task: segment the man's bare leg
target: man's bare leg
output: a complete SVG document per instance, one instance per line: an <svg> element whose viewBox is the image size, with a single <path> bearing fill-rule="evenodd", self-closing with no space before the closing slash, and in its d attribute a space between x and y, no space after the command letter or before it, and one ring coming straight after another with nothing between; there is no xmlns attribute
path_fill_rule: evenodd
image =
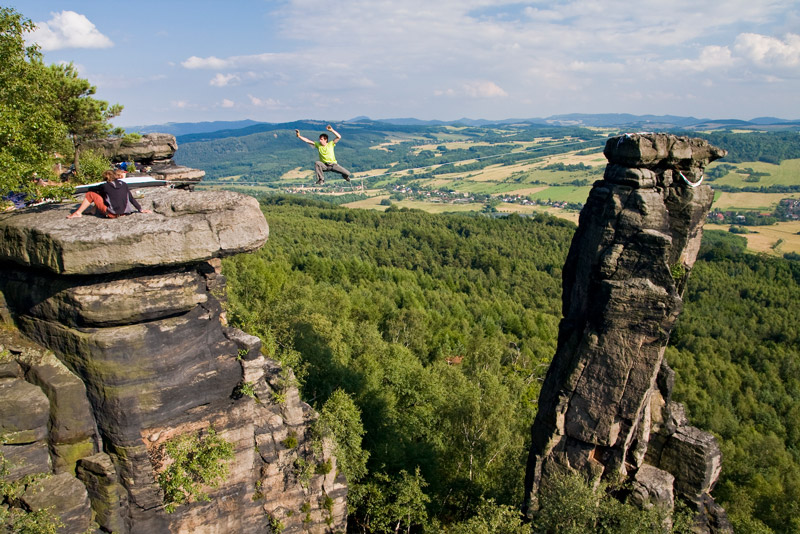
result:
<svg viewBox="0 0 800 534"><path fill-rule="evenodd" d="M93 203L89 199L85 198L84 199L81 204L77 210L71 214L66 217L69 218L78 218L82 217L83 212Z"/></svg>

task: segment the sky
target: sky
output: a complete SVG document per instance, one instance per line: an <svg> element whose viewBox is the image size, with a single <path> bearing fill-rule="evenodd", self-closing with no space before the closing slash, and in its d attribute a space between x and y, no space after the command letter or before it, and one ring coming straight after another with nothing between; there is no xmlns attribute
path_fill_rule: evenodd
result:
<svg viewBox="0 0 800 534"><path fill-rule="evenodd" d="M73 62L82 76L97 86L97 98L126 107L114 123L119 126L248 119L273 123L307 119L341 121L364 115L374 119L409 117L429 120L533 118L570 113L624 113L744 119L767 116L800 120L800 1L794 0L553 0L543 1L457 0L139 0L130 3L117 0L7 0L2 4L14 8L38 25L26 40L40 44L46 63Z"/></svg>

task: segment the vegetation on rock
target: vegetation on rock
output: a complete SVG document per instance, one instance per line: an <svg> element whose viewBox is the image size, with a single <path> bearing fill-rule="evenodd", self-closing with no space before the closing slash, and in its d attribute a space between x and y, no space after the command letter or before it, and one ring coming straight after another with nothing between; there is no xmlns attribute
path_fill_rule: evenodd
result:
<svg viewBox="0 0 800 534"><path fill-rule="evenodd" d="M184 503L209 500L208 495L203 491L204 486L218 487L227 475L228 471L227 462L233 458L233 445L217 435L212 427L203 434L192 433L181 435L166 442L164 448L168 463L158 477L158 482L164 493L164 508L167 513L173 512L177 506Z"/></svg>
<svg viewBox="0 0 800 534"><path fill-rule="evenodd" d="M35 488L37 481L41 479L44 475L27 475L19 479L9 480L9 463L2 452L0 452L0 530L12 532L19 534L55 534L63 524L48 508L37 510L28 510L23 507L19 506L19 500L23 493L31 487Z"/></svg>

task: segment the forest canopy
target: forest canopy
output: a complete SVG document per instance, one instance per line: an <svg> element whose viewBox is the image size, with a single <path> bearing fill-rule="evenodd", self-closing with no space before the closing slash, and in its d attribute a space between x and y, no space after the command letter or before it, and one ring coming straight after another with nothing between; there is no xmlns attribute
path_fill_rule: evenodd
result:
<svg viewBox="0 0 800 534"><path fill-rule="evenodd" d="M351 524L364 532L390 532L399 523L415 531L488 532L485 526L519 509L530 428L535 413L540 384L554 352L561 304L561 271L575 226L547 216L494 218L431 214L392 207L384 213L354 210L288 197L270 197L262 206L271 228L271 239L260 252L224 260L224 271L229 281L229 316L236 325L263 338L268 353L295 368L304 398L324 412L330 398L348 395L355 403L345 420L360 411L367 470L351 481ZM725 457L716 495L728 509L738 532L800 532L798 435L800 407L797 326L800 322L800 273L793 263L744 254L740 236L711 231L690 281L686 304L666 356L678 374L676 394L687 406L692 422L720 437ZM403 508L388 507L400 494L409 498ZM630 524L643 524L654 519L627 516ZM615 519L633 511L613 509ZM550 523L542 532L562 529Z"/></svg>

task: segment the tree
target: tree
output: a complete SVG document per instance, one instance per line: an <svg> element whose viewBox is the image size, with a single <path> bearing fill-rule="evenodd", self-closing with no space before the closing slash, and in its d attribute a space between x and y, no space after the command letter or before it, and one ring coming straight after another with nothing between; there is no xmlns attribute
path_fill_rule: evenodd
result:
<svg viewBox="0 0 800 534"><path fill-rule="evenodd" d="M45 174L53 161L54 152L65 147L66 129L56 117L54 106L56 97L37 46L26 46L22 34L33 29L33 23L11 8L0 7L0 110L0 193L28 189L27 179L35 172Z"/></svg>
<svg viewBox="0 0 800 534"><path fill-rule="evenodd" d="M315 432L321 437L333 437L335 444L335 452L340 471L345 475L349 482L355 482L366 474L366 465L369 453L361 448L361 444L364 431L360 411L348 394L338 388L325 403L320 412L320 416L315 425Z"/></svg>
<svg viewBox="0 0 800 534"><path fill-rule="evenodd" d="M57 119L65 125L68 135L72 142L74 151L74 164L77 172L79 168L79 155L83 145L86 141L103 137L111 133L119 136L124 132L120 129L115 129L108 121L121 113L123 107L118 104L110 105L104 101L91 98L96 92L96 87L92 85L86 80L79 77L74 64L51 64L48 69L56 98Z"/></svg>
<svg viewBox="0 0 800 534"><path fill-rule="evenodd" d="M349 505L355 509L354 520L362 532L387 534L403 532L410 533L412 528L424 526L429 522L426 507L430 500L423 490L427 485L417 466L413 475L403 469L395 478L382 473L375 473L368 482L352 486L349 498Z"/></svg>
<svg viewBox="0 0 800 534"><path fill-rule="evenodd" d="M35 173L45 175L51 170L57 152L68 152L75 149L74 159L77 170L80 150L86 140L101 137L110 133L121 134L122 130L113 130L108 121L121 112L123 107L92 98L97 89L79 76L73 65L44 65L38 45L25 45L23 34L34 29L34 24L12 8L0 7L0 122L0 193L31 190L30 177Z"/></svg>

